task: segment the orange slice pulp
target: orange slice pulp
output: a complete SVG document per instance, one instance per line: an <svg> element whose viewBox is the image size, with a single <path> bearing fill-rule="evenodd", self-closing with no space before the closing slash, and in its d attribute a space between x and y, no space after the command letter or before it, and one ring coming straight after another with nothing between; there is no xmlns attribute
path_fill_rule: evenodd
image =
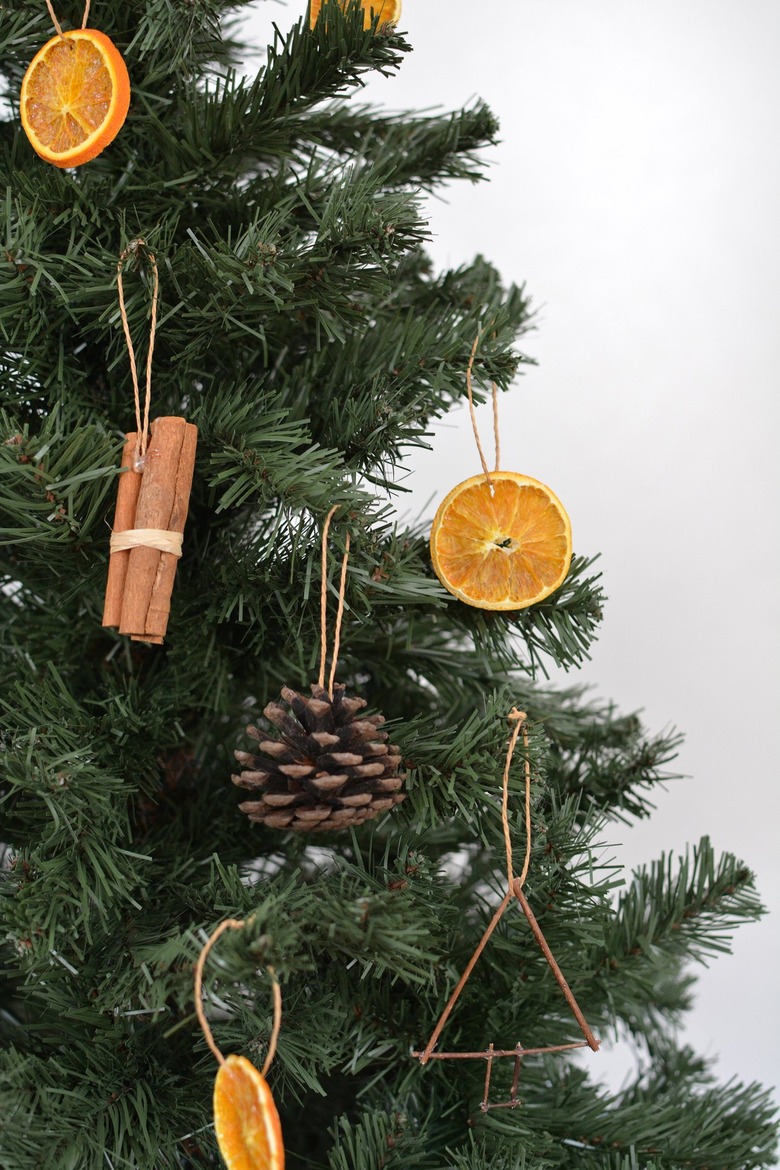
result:
<svg viewBox="0 0 780 1170"><path fill-rule="evenodd" d="M78 29L55 36L40 49L30 64L22 82L20 104L22 124L34 150L42 158L58 167L78 166L94 158L115 138L126 118L130 97L129 77L123 58L111 40L102 32L92 29Z"/></svg>
<svg viewBox="0 0 780 1170"><path fill-rule="evenodd" d="M482 473L458 484L440 504L433 522L430 544L433 566L442 584L458 599L474 607L493 610L514 610L524 608L542 600L559 588L567 575L572 555L571 523L560 501L546 485L528 476L506 471L490 472L490 484Z"/></svg>
<svg viewBox="0 0 780 1170"><path fill-rule="evenodd" d="M395 24L399 21L401 14L401 0L361 0L361 6L364 11L364 28L367 29L371 27L372 20L375 15L380 18L380 27L386 24ZM322 6L322 0L310 0L310 27L314 27L318 19ZM345 11L349 5L349 0L339 0L340 5Z"/></svg>
<svg viewBox="0 0 780 1170"><path fill-rule="evenodd" d="M228 1170L284 1170L284 1151L280 1121L270 1088L262 1074L244 1057L231 1054L219 1068L214 1087L213 1102L215 1130L220 1150Z"/></svg>

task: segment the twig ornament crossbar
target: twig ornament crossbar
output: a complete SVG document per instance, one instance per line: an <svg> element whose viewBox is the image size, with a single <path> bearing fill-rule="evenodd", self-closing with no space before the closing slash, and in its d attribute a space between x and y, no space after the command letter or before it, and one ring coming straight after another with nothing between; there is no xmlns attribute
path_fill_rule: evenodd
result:
<svg viewBox="0 0 780 1170"><path fill-rule="evenodd" d="M486 1071L483 1096L480 1108L483 1113L496 1108L513 1108L521 1104L518 1094L522 1061L525 1057L573 1050L586 1047L598 1052L600 1045L589 1026L550 948L523 892L523 887L529 870L531 850L531 771L526 713L513 708L507 717L515 723L508 746L503 777L502 804L502 824L506 853L507 889L448 1001L425 1048L411 1053L423 1066L431 1060L486 1060ZM496 1048L492 1042L482 1051L460 1052L435 1052L434 1049L456 1003L489 940L508 907L515 898L518 902L536 940L584 1036L584 1040L562 1045L525 1048L519 1042L511 1049ZM519 878L513 873L513 856L508 814L508 788L510 769L517 740L521 734L523 739L524 751L526 848L523 867ZM514 1061L514 1073L508 1101L491 1102L489 1098L493 1061L511 1057Z"/></svg>

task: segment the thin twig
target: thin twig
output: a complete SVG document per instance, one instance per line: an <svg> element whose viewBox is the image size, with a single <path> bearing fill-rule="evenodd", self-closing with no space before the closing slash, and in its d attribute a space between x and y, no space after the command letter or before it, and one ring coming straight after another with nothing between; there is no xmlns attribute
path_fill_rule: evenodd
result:
<svg viewBox="0 0 780 1170"><path fill-rule="evenodd" d="M450 997L424 1050L419 1059L421 1064L425 1065L430 1058L436 1055L432 1051L471 973L494 930L504 913L513 895L509 890L499 905Z"/></svg>
<svg viewBox="0 0 780 1170"><path fill-rule="evenodd" d="M448 1001L425 1049L421 1061L422 1065L426 1063L478 959L511 900L513 878L511 838L508 815L508 778L517 739L522 728L526 752L525 767L526 793L526 856L524 868L519 881L523 883L527 875L530 858L531 824L530 815L530 762L528 754L528 740L525 728L526 714L513 708L508 717L516 722L508 746L503 779L502 822L506 849L507 871L507 892L484 933Z"/></svg>
<svg viewBox="0 0 780 1170"><path fill-rule="evenodd" d="M520 884L516 881L513 886L513 891L528 921L532 931L566 999L590 1048L594 1051L598 1051L601 1043L596 1039L579 1007L575 998L564 976L524 895Z"/></svg>
<svg viewBox="0 0 780 1170"><path fill-rule="evenodd" d="M522 1060L521 1046L518 1043L517 1050L518 1048L517 1054L515 1059L513 1081L510 1091L510 1101L512 1102L516 1101L518 1087Z"/></svg>
<svg viewBox="0 0 780 1170"><path fill-rule="evenodd" d="M514 1057L518 1055L518 1046L514 1048L505 1050L492 1049L492 1047L487 1050L462 1052L447 1052L431 1053L429 1060L463 1060L478 1059ZM536 1055L566 1051L590 1046L586 1041L580 1041L559 1045L519 1049L519 1055L523 1057L531 1055ZM422 1057L425 1053L417 1051L412 1051L411 1056L418 1059Z"/></svg>
<svg viewBox="0 0 780 1170"><path fill-rule="evenodd" d="M482 1105L483 1111L487 1106L492 1069L493 1057L493 1044L491 1043L488 1049L488 1053Z"/></svg>

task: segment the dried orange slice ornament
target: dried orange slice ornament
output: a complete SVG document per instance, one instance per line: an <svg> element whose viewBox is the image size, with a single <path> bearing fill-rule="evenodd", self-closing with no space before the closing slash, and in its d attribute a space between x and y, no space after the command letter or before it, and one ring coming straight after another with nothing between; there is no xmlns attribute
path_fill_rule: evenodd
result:
<svg viewBox="0 0 780 1170"><path fill-rule="evenodd" d="M244 928L244 920L226 919L218 926L201 951L195 967L195 1001L196 1013L208 1045L220 1063L213 1091L214 1130L227 1170L284 1170L285 1159L281 1125L277 1109L265 1076L274 1058L281 1021L281 993L272 967L267 967L273 981L274 1024L264 1065L261 1072L245 1057L233 1054L224 1057L215 1042L205 1015L202 1000L202 980L205 961L211 947L225 930Z"/></svg>
<svg viewBox="0 0 780 1170"><path fill-rule="evenodd" d="M400 20L401 12L401 0L360 0L364 13L364 28L369 29L375 16L379 18L381 28L387 25L394 25ZM310 0L310 27L313 28L317 22L322 8L322 0ZM346 11L349 6L350 0L339 0L340 7Z"/></svg>
<svg viewBox="0 0 780 1170"><path fill-rule="evenodd" d="M94 158L113 141L125 121L130 102L130 82L125 62L113 42L102 32L92 29L69 30L54 37L42 47L33 59L23 79L20 97L20 110L22 125L33 148L40 157L58 167L76 167Z"/></svg>
<svg viewBox="0 0 780 1170"><path fill-rule="evenodd" d="M213 1097L215 1131L221 1154L229 1170L284 1170L284 1150L280 1120L271 1091L264 1077L248 1059L231 1053L220 1066L215 1083Z"/></svg>
<svg viewBox="0 0 780 1170"><path fill-rule="evenodd" d="M495 471L475 476L457 485L440 504L433 522L429 545L434 569L443 586L458 599L474 607L492 610L519 610L541 601L559 588L567 575L573 551L570 520L559 499L546 485L531 477L508 471Z"/></svg>

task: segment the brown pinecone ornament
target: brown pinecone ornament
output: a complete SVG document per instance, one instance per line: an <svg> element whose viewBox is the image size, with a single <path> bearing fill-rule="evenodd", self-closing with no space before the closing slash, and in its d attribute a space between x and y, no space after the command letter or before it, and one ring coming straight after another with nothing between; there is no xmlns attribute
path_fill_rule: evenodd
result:
<svg viewBox="0 0 780 1170"><path fill-rule="evenodd" d="M291 713L275 701L265 706L264 715L282 733L278 739L270 739L254 726L247 727L248 734L259 741L259 756L236 750L235 757L246 769L232 779L238 786L259 791L259 799L242 802L239 807L252 819L273 828L301 831L327 831L361 824L404 800L400 751L380 728L385 721L381 714L359 716L367 701L346 695L344 685L334 685L332 698L324 687L311 683L311 698L284 687L280 694L291 709Z"/></svg>

